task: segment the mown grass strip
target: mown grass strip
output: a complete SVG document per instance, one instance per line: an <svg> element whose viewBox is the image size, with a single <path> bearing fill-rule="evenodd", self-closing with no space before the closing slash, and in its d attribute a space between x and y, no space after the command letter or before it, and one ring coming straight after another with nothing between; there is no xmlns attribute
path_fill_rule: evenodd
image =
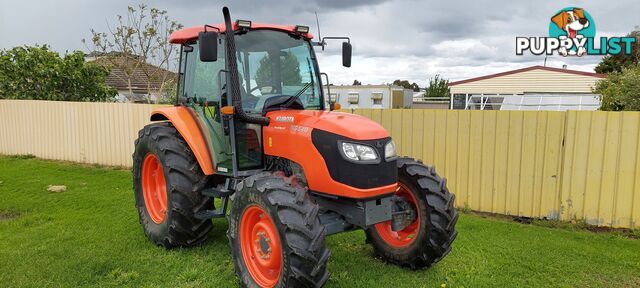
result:
<svg viewBox="0 0 640 288"><path fill-rule="evenodd" d="M0 212L10 216L0 221L0 277L2 287L66 287L89 286L118 287L235 287L239 284L234 274L225 232L227 228L225 219L216 219L208 241L202 246L168 251L153 245L146 239L138 222L134 205L130 171L21 157L0 157ZM448 287L634 287L640 286L640 241L613 233L594 233L577 229L561 229L522 224L502 219L486 218L470 214L463 214L458 225L459 235L449 256L429 270L412 271L387 264L374 258L361 230L328 237L328 244L333 253L328 267L333 274L326 287L439 287L444 284ZM68 187L64 193L48 193L47 187L54 184Z"/></svg>

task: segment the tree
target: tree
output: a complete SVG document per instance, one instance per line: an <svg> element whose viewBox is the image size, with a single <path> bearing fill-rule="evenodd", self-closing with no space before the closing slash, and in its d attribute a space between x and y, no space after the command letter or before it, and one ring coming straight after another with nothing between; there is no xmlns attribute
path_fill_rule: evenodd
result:
<svg viewBox="0 0 640 288"><path fill-rule="evenodd" d="M631 49L631 54L629 55L622 53L615 55L608 55L604 57L599 64L595 68L596 73L604 73L606 74L614 72L621 72L623 68L632 66L640 64L640 49L638 46L640 42L640 26L636 26L635 30L626 35L628 37L634 37L637 39L635 45L635 49ZM624 42L620 44L623 52L624 52L626 48L626 44Z"/></svg>
<svg viewBox="0 0 640 288"><path fill-rule="evenodd" d="M412 83L411 83L407 80L401 80L397 79L399 80L394 80L393 85L404 87L406 89L410 89L414 91L415 92L419 92L419 88L418 84L414 82Z"/></svg>
<svg viewBox="0 0 640 288"><path fill-rule="evenodd" d="M300 64L297 57L291 52L287 51L284 55L280 57L281 63L281 67L282 79L283 85L293 86L297 85L301 85L302 81L300 73Z"/></svg>
<svg viewBox="0 0 640 288"><path fill-rule="evenodd" d="M172 79L170 79L163 83L162 89L159 93L164 96L161 100L160 98L158 102L160 104L174 104L176 100L177 94L177 85L176 80ZM201 83L208 83L206 82L198 82Z"/></svg>
<svg viewBox="0 0 640 288"><path fill-rule="evenodd" d="M146 92L148 101L151 102L150 95L154 92L151 86L152 82L160 81L161 86L157 91L165 91L164 86L171 83L173 73L169 72L175 70L178 49L176 45L171 45L168 40L171 33L183 27L179 23L170 19L166 11L140 4L138 7L128 6L128 12L126 17L117 14L117 20L114 28L109 25L108 32L98 32L91 28L92 37L91 42L93 46L92 53L99 57L103 57L108 61L99 61L109 68L117 68L124 73L115 76L128 83L129 95L133 95L133 89L132 80L136 73L142 72L147 80ZM164 69L157 69L151 65L144 65L148 63ZM83 43L88 42L83 38Z"/></svg>
<svg viewBox="0 0 640 288"><path fill-rule="evenodd" d="M302 81L300 74L300 64L296 56L291 52L287 51L280 58L282 77L282 81L284 85L291 86L301 85ZM255 80L258 87L269 86L273 86L271 58L267 53L260 61L256 73Z"/></svg>
<svg viewBox="0 0 640 288"><path fill-rule="evenodd" d="M356 80L355 79L352 85L353 86L359 86L363 84L359 81L357 80Z"/></svg>
<svg viewBox="0 0 640 288"><path fill-rule="evenodd" d="M89 101L93 102L113 100L117 92L106 85L106 78L109 73L105 68L94 64L85 62L83 52L77 51L65 54L63 58L57 53L49 50L49 46L30 46L16 47L10 50L0 50L0 99L20 99L66 101Z"/></svg>
<svg viewBox="0 0 640 288"><path fill-rule="evenodd" d="M607 78L602 79L596 82L593 92L600 95L601 105L600 110L609 111L640 111L640 65L627 68L623 68L621 72L613 72L609 74Z"/></svg>
<svg viewBox="0 0 640 288"><path fill-rule="evenodd" d="M450 97L449 81L445 79L441 78L439 74L434 75L436 76L429 80L429 85L426 89L424 96L425 98L430 97Z"/></svg>

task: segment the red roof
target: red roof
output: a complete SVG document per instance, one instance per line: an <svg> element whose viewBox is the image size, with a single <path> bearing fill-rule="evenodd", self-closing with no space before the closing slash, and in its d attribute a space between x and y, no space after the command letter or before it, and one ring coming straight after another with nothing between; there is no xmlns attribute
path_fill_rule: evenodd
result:
<svg viewBox="0 0 640 288"><path fill-rule="evenodd" d="M578 75L589 76L599 78L606 78L606 74L602 74L590 72L581 71L558 68L549 67L537 65L538 66L534 66L503 72L489 75L473 78L452 82L449 83L449 86L453 86L461 84L483 80L493 78L524 72L534 70L541 70L571 74Z"/></svg>
<svg viewBox="0 0 640 288"><path fill-rule="evenodd" d="M175 44L181 44L194 39L198 38L198 33L204 31L204 25L200 25L202 26L197 26L186 28L176 31L171 34L169 42ZM295 25L282 25L259 23L253 23L252 21L251 30L262 29L266 29L277 30L285 32L295 32ZM223 23L208 25L220 29L220 33L225 32L226 28ZM308 39L312 39L313 35L309 33L306 33L301 35ZM240 28L235 23L234 22L233 27L234 32ZM214 31L216 30L209 27L207 28Z"/></svg>

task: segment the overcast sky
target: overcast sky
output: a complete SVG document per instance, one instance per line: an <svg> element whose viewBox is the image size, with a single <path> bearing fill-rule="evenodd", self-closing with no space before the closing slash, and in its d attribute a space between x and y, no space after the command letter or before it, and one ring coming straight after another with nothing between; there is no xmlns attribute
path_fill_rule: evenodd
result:
<svg viewBox="0 0 640 288"><path fill-rule="evenodd" d="M171 0L145 1L149 6L167 10L170 17L187 26L222 22L221 8L225 5L230 7L232 17L268 23L310 25L315 35L316 29L314 12L318 12L323 36L349 36L352 40L354 57L351 69L340 66L339 42L333 43L328 51L318 52L321 70L330 74L332 83L351 84L355 78L366 84L377 84L391 82L395 79L407 79L423 85L436 73L452 80L457 80L529 66L543 64L544 56L515 56L515 36L547 36L549 20L559 9L569 6L584 7L596 21L597 36L623 36L640 23L640 0L578 1L503 0L483 1L339 0L216 1L206 0L172 1ZM104 31L108 22L114 23L117 14L125 14L127 5L136 5L141 2L121 0L96 1L46 0L0 0L0 49L29 44L49 44L55 51L86 50L80 39L90 37L90 28ZM572 57L551 56L547 61L547 66L560 67L566 63L570 69L592 71L600 59L596 56Z"/></svg>

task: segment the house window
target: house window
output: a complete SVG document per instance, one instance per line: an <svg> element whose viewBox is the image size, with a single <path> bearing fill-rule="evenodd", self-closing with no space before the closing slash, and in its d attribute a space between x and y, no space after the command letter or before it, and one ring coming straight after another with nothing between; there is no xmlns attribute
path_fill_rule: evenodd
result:
<svg viewBox="0 0 640 288"><path fill-rule="evenodd" d="M453 103L452 108L454 109L458 109L462 110L466 109L467 95L465 94L454 94L452 98L453 98Z"/></svg>
<svg viewBox="0 0 640 288"><path fill-rule="evenodd" d="M373 102L373 105L378 105L378 106L382 105L383 92L372 92L371 98Z"/></svg>
<svg viewBox="0 0 640 288"><path fill-rule="evenodd" d="M338 93L330 93L326 99L325 97L326 104L329 105L332 103L339 103L339 97Z"/></svg>
<svg viewBox="0 0 640 288"><path fill-rule="evenodd" d="M350 92L348 95L348 103L351 104L358 104L359 100L359 93L355 92Z"/></svg>
<svg viewBox="0 0 640 288"><path fill-rule="evenodd" d="M331 93L329 99L330 97L330 101L332 102L336 102L338 99L338 94L336 93Z"/></svg>

